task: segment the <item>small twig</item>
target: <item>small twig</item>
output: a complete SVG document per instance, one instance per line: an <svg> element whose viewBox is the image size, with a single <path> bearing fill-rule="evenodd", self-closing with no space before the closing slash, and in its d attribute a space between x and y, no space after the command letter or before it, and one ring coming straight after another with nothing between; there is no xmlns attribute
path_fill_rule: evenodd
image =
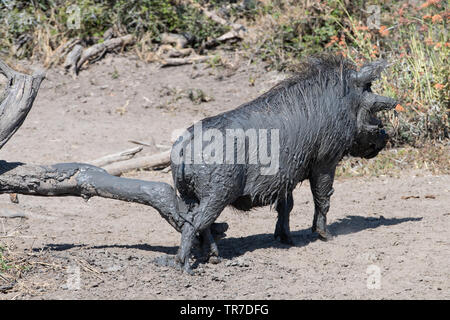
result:
<svg viewBox="0 0 450 320"><path fill-rule="evenodd" d="M109 174L114 175L119 175L125 172L138 169L145 169L160 168L167 167L170 163L170 150L157 154L123 161L106 166L104 168Z"/></svg>
<svg viewBox="0 0 450 320"><path fill-rule="evenodd" d="M9 280L6 278L0 273L0 279L1 277L4 281L8 282Z"/></svg>
<svg viewBox="0 0 450 320"><path fill-rule="evenodd" d="M144 142L143 142L135 140L128 140L128 142L135 144L146 146L151 147L155 144Z"/></svg>
<svg viewBox="0 0 450 320"><path fill-rule="evenodd" d="M10 290L15 286L17 282L15 281L13 281L6 285L2 286L0 286L0 292L4 292Z"/></svg>
<svg viewBox="0 0 450 320"><path fill-rule="evenodd" d="M100 276L99 277L100 272L93 267L86 261L79 259L75 259L86 272L90 272L93 273L94 276L103 281L105 280Z"/></svg>
<svg viewBox="0 0 450 320"><path fill-rule="evenodd" d="M39 261L35 262L34 261L32 262L28 262L31 264L37 264L49 267L52 267L54 269L62 269L64 268L60 265L54 264L54 263L52 264Z"/></svg>
<svg viewBox="0 0 450 320"><path fill-rule="evenodd" d="M176 58L168 58L162 59L161 63L161 67L178 66L187 64L191 64L204 62L209 60L211 58L208 56L198 56L196 57Z"/></svg>
<svg viewBox="0 0 450 320"><path fill-rule="evenodd" d="M143 147L136 147L134 148L125 150L118 153L105 156L95 160L89 161L87 163L100 167L102 167L108 165L112 163L131 159L132 158L138 153L143 150Z"/></svg>

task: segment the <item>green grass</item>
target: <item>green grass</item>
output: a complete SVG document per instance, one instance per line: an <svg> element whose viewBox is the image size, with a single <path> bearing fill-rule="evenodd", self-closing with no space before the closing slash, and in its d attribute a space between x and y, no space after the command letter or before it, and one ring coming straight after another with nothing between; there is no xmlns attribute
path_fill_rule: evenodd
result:
<svg viewBox="0 0 450 320"><path fill-rule="evenodd" d="M415 148L408 146L392 149L386 149L382 151L373 159L365 159L349 157L343 159L336 171L336 177L349 178L347 177L378 176L388 176L399 177L402 171L415 171L419 170L429 172L433 174L450 174L450 145L441 144L431 144L426 147L420 148Z"/></svg>
<svg viewBox="0 0 450 320"><path fill-rule="evenodd" d="M332 0L308 6L305 2L281 1L261 1L266 5L260 8L257 19L248 22L256 36L249 39L245 47L254 51L253 55L258 57L267 63L267 68L295 72L298 61L311 54L326 51L343 55L359 65L380 58L386 59L392 64L373 88L377 93L396 98L400 104L397 117L391 112L386 112L383 116L385 125L393 133L391 141L397 146L409 145L421 146L432 141L442 141L449 138L449 125L450 107L449 91L450 70L447 63L450 51L450 44L448 38L448 4L444 1L423 1L414 6L407 1L390 2L376 1L371 4L378 4L380 8L380 24L377 28L369 29L367 25L368 16L364 12L366 5L361 1L344 2L340 0Z"/></svg>
<svg viewBox="0 0 450 320"><path fill-rule="evenodd" d="M0 51L4 54L14 55L20 58L26 58L35 57L43 61L47 60L57 48L73 38L80 38L86 45L90 45L101 42L105 31L113 27L120 33L134 34L138 40L136 45L137 49L142 51L154 49L161 33L166 32L181 33L190 36L192 46L196 48L209 38L219 36L229 29L214 22L202 14L200 10L190 5L186 1L166 0L120 0L116 1L102 0L37 0L33 1L17 0L10 2L10 8L4 2L0 2L0 21L5 22L0 25ZM77 11L72 10L73 6L79 7L79 28L71 28L76 21ZM17 43L22 35L27 35L28 40L18 48Z"/></svg>
<svg viewBox="0 0 450 320"><path fill-rule="evenodd" d="M11 265L10 263L4 255L5 249L6 248L1 245L0 246L0 274L7 272L10 268L11 270Z"/></svg>

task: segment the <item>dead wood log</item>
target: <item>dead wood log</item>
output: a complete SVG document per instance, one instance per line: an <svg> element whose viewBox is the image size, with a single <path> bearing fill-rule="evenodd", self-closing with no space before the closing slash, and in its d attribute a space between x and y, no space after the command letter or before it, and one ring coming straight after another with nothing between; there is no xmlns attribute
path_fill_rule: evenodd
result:
<svg viewBox="0 0 450 320"><path fill-rule="evenodd" d="M131 35L127 35L117 38L108 39L101 43L96 44L90 47L83 50L83 46L76 44L67 56L64 65L65 70L69 70L72 75L77 75L83 64L92 59L102 54L113 50L117 48L124 47L134 42L134 37Z"/></svg>
<svg viewBox="0 0 450 320"><path fill-rule="evenodd" d="M238 31L232 30L228 32L227 32L221 36L220 37L209 40L202 44L202 48L204 48L209 49L219 45L224 42L235 39L240 40L244 38L244 35L242 31Z"/></svg>
<svg viewBox="0 0 450 320"><path fill-rule="evenodd" d="M118 153L109 155L90 161L88 161L88 163L96 166L101 167L117 162L131 159L132 158L138 153L143 150L142 146L138 147L137 147L125 150Z"/></svg>
<svg viewBox="0 0 450 320"><path fill-rule="evenodd" d="M207 56L198 56L196 57L176 58L163 58L161 62L161 67L178 66L187 64L191 64L204 62L209 60L211 58Z"/></svg>
<svg viewBox="0 0 450 320"><path fill-rule="evenodd" d="M0 98L0 149L21 126L31 108L38 91L41 83L45 76L43 71L38 71L32 76L27 75L16 72L0 60L0 72L9 80L5 91ZM12 194L10 197L11 202L18 203L18 199L17 194Z"/></svg>
<svg viewBox="0 0 450 320"><path fill-rule="evenodd" d="M247 32L247 30L245 26L241 24L228 21L218 15L218 14L203 7L199 3L189 0L190 4L201 11L207 17L217 23L231 28L231 30L225 33L221 36L207 41L202 45L202 48L212 48L220 44L229 40L235 39L239 39L239 40L244 38Z"/></svg>
<svg viewBox="0 0 450 320"><path fill-rule="evenodd" d="M0 160L0 193L14 193L43 196L77 196L87 199L96 196L143 204L154 207L166 221L180 232L184 220L182 216L187 210L183 202L179 200L173 188L168 183L146 181L134 179L121 178L110 175L105 170L91 165L78 163L62 163L49 166L29 165L22 163L11 163Z"/></svg>
<svg viewBox="0 0 450 320"><path fill-rule="evenodd" d="M132 43L133 43L134 39L132 35L127 35L117 38L113 38L105 41L101 43L96 44L84 50L77 64L77 70L81 70L80 69L86 61L93 58L99 54L106 51L110 51L115 49L119 47L123 47Z"/></svg>
<svg viewBox="0 0 450 320"><path fill-rule="evenodd" d="M67 56L63 66L67 70L73 75L76 75L78 71L77 66L79 60L81 56L83 49L82 45L76 44Z"/></svg>
<svg viewBox="0 0 450 320"><path fill-rule="evenodd" d="M114 175L120 175L125 172L134 170L139 169L147 169L164 168L170 165L170 150L158 154L141 157L119 162L114 163L103 167L109 174Z"/></svg>

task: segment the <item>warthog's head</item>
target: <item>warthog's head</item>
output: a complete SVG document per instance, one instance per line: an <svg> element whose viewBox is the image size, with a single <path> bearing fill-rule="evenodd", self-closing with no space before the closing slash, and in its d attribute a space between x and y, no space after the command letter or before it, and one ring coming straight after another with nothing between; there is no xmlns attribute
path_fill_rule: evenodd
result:
<svg viewBox="0 0 450 320"><path fill-rule="evenodd" d="M351 85L355 88L357 97L354 107L357 120L357 132L352 145L349 151L350 155L358 157L369 158L375 157L385 146L389 137L383 128L382 122L376 117L376 113L380 111L393 109L397 103L394 99L374 94L371 90L371 85L373 81L379 78L382 71L386 68L387 64L385 60L381 60L364 65L359 71L354 71L351 76Z"/></svg>

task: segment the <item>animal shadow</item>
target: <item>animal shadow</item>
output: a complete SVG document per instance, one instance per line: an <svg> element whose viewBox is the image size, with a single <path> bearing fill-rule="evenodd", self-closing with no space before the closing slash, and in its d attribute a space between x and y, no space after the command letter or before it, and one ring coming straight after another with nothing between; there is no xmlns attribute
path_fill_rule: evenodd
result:
<svg viewBox="0 0 450 320"><path fill-rule="evenodd" d="M285 245L274 239L273 233L251 235L244 237L230 237L220 240L218 244L221 258L232 259L240 256L248 252L260 249L273 248L287 249L291 247L290 245ZM340 236L359 232L364 230L377 228L381 226L390 226L412 221L422 221L422 217L391 218L377 217L368 217L349 215L332 223L328 227L333 236ZM122 245L124 244L99 245L95 246L84 244L63 244L48 244L40 248L33 248L34 251L48 250L53 251L63 251L75 248L98 249L114 248L135 249L163 253L174 256L179 248L175 246L154 246L146 244ZM312 233L310 228L300 230L291 232L292 238L296 247L302 247L318 240L318 236L314 233Z"/></svg>
<svg viewBox="0 0 450 320"><path fill-rule="evenodd" d="M43 250L56 251L64 251L76 248L93 249L108 249L112 248L135 249L142 250L146 251L159 252L171 255L177 254L178 247L174 246L154 246L146 244L138 244L128 245L120 244L98 245L79 244L65 243L61 243L59 244L47 244L40 248L33 248L33 252L34 251L38 252Z"/></svg>
<svg viewBox="0 0 450 320"><path fill-rule="evenodd" d="M220 255L226 259L231 259L255 250L269 248L282 248L286 249L292 246L283 244L274 239L273 234L257 234L245 237L233 238L233 237L222 239L219 243L219 247ZM379 218L373 217L367 217L350 215L338 220L327 226L334 237L355 233L365 230L377 228L381 226L390 226L412 221L421 221L423 217L389 218L385 218L381 215ZM290 232L295 246L296 247L302 247L318 240L318 235L312 232L310 228Z"/></svg>

